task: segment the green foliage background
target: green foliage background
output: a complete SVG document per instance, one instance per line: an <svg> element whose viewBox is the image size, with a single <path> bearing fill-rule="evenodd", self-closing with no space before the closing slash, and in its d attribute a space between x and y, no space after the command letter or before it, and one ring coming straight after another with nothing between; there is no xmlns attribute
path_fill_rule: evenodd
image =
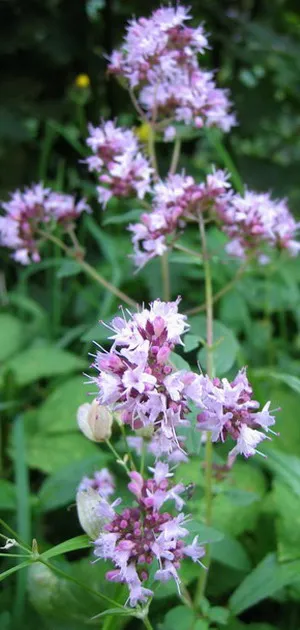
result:
<svg viewBox="0 0 300 630"><path fill-rule="evenodd" d="M191 619L177 598L175 587L167 585L159 591L153 613L158 629L171 630L180 620L181 630L205 630L224 626L232 630L300 630L300 444L299 411L300 379L300 268L299 261L282 259L265 268L253 268L216 305L215 335L222 339L216 358L219 374L229 376L246 363L259 401L272 400L272 408L281 407L277 425L280 434L267 447L268 460L239 461L228 479L216 482L213 516L214 521L213 564L208 591L213 608L205 607L202 620ZM106 77L104 56L121 41L125 22L132 14L141 15L158 6L158 2L55 0L33 1L11 0L2 2L0 53L2 60L0 123L0 172L2 197L15 188L42 179L58 189L88 195L95 213L82 219L78 233L92 263L107 278L140 302L162 295L157 260L135 277L129 257L131 246L126 224L141 211L137 203L112 202L105 214L101 214L95 198L94 184L80 160L85 154L86 121L98 122L100 116L117 118L126 125L139 124L122 89ZM3 249L2 310L0 317L1 459L0 514L28 543L34 534L43 551L80 533L73 504L77 485L83 475L109 463L118 475L118 470L109 453L84 439L77 431L75 420L77 406L87 400L81 374L88 369L88 352L92 350L92 339L104 343L107 331L98 324L99 319L108 319L117 312L118 300L87 282L74 263L63 260L55 247L47 247L41 264L18 269ZM299 215L300 187L300 20L298 2L250 0L231 1L205 0L191 2L195 22L204 20L211 35L212 48L206 59L208 67L217 68L219 84L230 88L239 124L223 142L244 182L257 190L273 190L277 196L287 195L293 212ZM102 608L97 598L83 594L77 586L40 565L32 565L27 576L28 596L25 578L7 581L0 597L0 629L80 630ZM172 253L172 296L183 295L182 310L204 302L202 264ZM203 173L211 161L223 167L228 159L212 134L185 137L181 165L194 174ZM104 586L103 567L92 565L75 550L55 566L93 587L122 600L123 593L112 593L113 585ZM223 255L222 237L213 229L208 233L215 293L234 277L237 265ZM191 461L178 469L178 479L197 484L189 506L194 516L201 519L202 480L196 446ZM206 363L201 344L203 315L193 316L184 359ZM140 621L115 616L113 625L106 624L105 630L127 624L138 629ZM79 73L89 74L91 85L86 91L75 87L75 79ZM163 172L167 170L168 148L162 144L159 153ZM187 567L182 571L185 583L192 586L195 575ZM193 249L198 247L195 234L187 230L186 243ZM22 412L23 434L15 430L16 414ZM13 564L3 558L3 571Z"/></svg>

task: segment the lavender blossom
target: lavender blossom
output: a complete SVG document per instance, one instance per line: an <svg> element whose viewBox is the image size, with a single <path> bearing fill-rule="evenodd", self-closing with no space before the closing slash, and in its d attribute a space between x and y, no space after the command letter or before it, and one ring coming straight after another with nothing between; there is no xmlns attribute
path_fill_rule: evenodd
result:
<svg viewBox="0 0 300 630"><path fill-rule="evenodd" d="M114 51L110 59L109 72L127 81L129 89L137 91L137 97L140 104L151 118L155 117L162 120L170 118L188 124L193 124L197 127L216 125L227 132L235 122L234 116L229 113L230 103L226 91L217 88L214 81L213 73L201 70L198 61L198 56L204 52L209 45L202 24L196 28L187 27L186 22L191 19L188 8L178 5L174 7L163 7L155 10L149 18L142 18L129 22L123 46L120 51ZM173 132L172 126L168 125L166 132L168 138Z"/></svg>
<svg viewBox="0 0 300 630"><path fill-rule="evenodd" d="M125 316L115 318L109 327L112 332L113 345L110 352L97 352L94 365L99 372L99 376L92 379L99 387L99 403L121 411L121 420L135 429L146 427L152 428L163 452L172 451L177 444L176 427L185 425L188 408L185 394L186 378L185 372L175 371L168 358L176 343L181 343L181 335L187 330L186 317L178 313L179 298L174 302L154 301L149 308L136 313L126 320Z"/></svg>
<svg viewBox="0 0 300 630"><path fill-rule="evenodd" d="M154 468L150 469L153 474L152 478L146 480L136 471L130 473L130 481L128 487L137 502L137 507L124 508L120 514L111 509L111 517L95 542L95 554L98 558L111 560L116 568L105 574L108 580L126 583L129 588L129 602L133 607L146 601L154 593L143 585L149 577L148 569L154 560L158 561L159 567L154 576L155 580L164 581L174 578L179 588L180 582L178 571L182 560L185 556L190 558L197 563L204 554L204 548L198 545L197 536L191 544L185 545L183 540L188 534L185 515L181 512L174 518L169 512L160 511L166 501L174 499L177 510L182 510L184 502L180 496L184 491L184 487L181 483L174 486L169 482L172 475L169 471L168 465L159 461Z"/></svg>
<svg viewBox="0 0 300 630"><path fill-rule="evenodd" d="M253 393L246 374L246 369L242 368L238 373L234 380L230 382L225 378L221 380L217 378L211 379L207 376L196 376L187 392L201 410L197 417L198 429L211 432L212 442L225 441L228 435L236 441L236 445L229 454L229 463L232 464L239 453L247 458L258 452L256 446L263 440L270 437L265 433L274 432L269 428L275 424L275 417L269 412L270 401L259 412L259 403L252 398Z"/></svg>
<svg viewBox="0 0 300 630"><path fill-rule="evenodd" d="M176 239L180 231L185 225L186 219L198 221L198 214L202 212L217 211L219 216L223 211L228 198L231 194L228 190L229 186L227 174L221 170L217 170L208 175L204 182L196 183L193 177L178 174L169 176L166 180L158 183L154 186L153 208L151 212L142 214L140 223L128 227L133 234L134 260L137 267L141 268L151 259L156 256L160 256L168 249L168 244Z"/></svg>
<svg viewBox="0 0 300 630"><path fill-rule="evenodd" d="M73 196L55 192L48 188L44 188L42 184L35 184L22 192L18 190L13 193L10 200L2 204L5 214L0 217L0 244L13 250L12 258L24 265L40 261L40 251L41 237L39 230L46 231L50 230L58 224L65 230L83 211L90 211L84 199L76 202Z"/></svg>
<svg viewBox="0 0 300 630"><path fill-rule="evenodd" d="M264 245L282 250L286 250L293 256L298 255L300 248L300 243L295 240L295 236L300 224L296 222L289 210L285 200L272 200L268 193L258 193L246 191L244 195L234 195L227 203L217 209L222 225L222 230L231 238L226 250L234 256L245 258L246 254L253 252L260 253Z"/></svg>
<svg viewBox="0 0 300 630"><path fill-rule="evenodd" d="M150 189L151 178L153 170L150 166L146 157L141 153L137 139L133 132L119 127L112 121L108 121L97 127L89 125L90 135L86 141L94 154L86 159L89 170L98 174L100 184L97 188L98 199L104 208L112 196L123 197L137 196L139 199L143 199L145 195Z"/></svg>

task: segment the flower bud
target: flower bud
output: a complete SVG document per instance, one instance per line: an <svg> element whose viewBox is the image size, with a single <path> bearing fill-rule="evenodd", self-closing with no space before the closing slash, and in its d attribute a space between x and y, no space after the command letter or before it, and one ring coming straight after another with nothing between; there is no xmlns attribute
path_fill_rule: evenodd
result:
<svg viewBox="0 0 300 630"><path fill-rule="evenodd" d="M99 535L102 530L106 520L100 516L100 510L101 498L98 491L92 488L89 488L85 490L78 490L76 497L76 503L79 522L82 528L92 540L95 540Z"/></svg>
<svg viewBox="0 0 300 630"><path fill-rule="evenodd" d="M85 403L78 408L77 415L77 422L80 429L85 436L90 440L96 442L103 442L111 437L113 416L107 407L100 405L95 398L91 404Z"/></svg>

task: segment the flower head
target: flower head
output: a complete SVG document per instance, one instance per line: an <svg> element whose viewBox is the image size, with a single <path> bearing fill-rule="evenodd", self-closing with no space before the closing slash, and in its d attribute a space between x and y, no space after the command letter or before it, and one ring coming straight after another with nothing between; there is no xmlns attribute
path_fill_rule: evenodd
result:
<svg viewBox="0 0 300 630"><path fill-rule="evenodd" d="M153 208L151 212L142 214L140 222L134 225L130 225L129 230L133 233L134 260L137 267L142 267L151 259L156 256L160 256L167 250L169 242L176 239L184 226L187 219L198 220L198 214L205 212L216 212L220 214L230 194L229 189L228 176L223 170L214 171L209 174L204 182L196 183L193 177L183 175L169 175L167 179L156 184L154 188Z"/></svg>
<svg viewBox="0 0 300 630"><path fill-rule="evenodd" d="M110 328L113 333L111 337L113 344L110 352L97 352L94 366L99 372L99 376L93 379L99 387L99 403L121 411L121 420L135 429L151 426L156 434L161 436L166 450L173 450L174 444L179 445L174 427L185 423L185 416L188 410L184 390L185 386L184 373L175 371L169 361L169 356L176 343L181 343L181 335L187 330L186 317L178 313L178 300L174 302L163 302L156 300L148 308L134 314L127 320L123 317L117 317L111 323Z"/></svg>
<svg viewBox="0 0 300 630"><path fill-rule="evenodd" d="M106 523L95 543L95 555L99 558L111 560L116 568L106 574L107 580L127 583L130 592L129 599L131 607L143 602L154 593L143 585L149 577L149 567L155 559L159 564L159 568L155 574L155 579L163 581L174 579L179 586L180 581L178 573L183 556L190 557L197 562L204 554L203 548L198 545L196 539L190 544L185 544L183 539L187 537L189 533L185 526L186 516L181 512L175 517L168 512L160 511L166 501L175 500L176 509L181 510L184 504L183 500L178 504L179 494L183 492L185 486L172 486L171 477L168 466L159 461L152 470L153 476L146 481L138 472L131 472L128 487L135 497L135 506L125 508L119 513L112 510L110 519Z"/></svg>
<svg viewBox="0 0 300 630"><path fill-rule="evenodd" d="M1 204L5 214L0 217L0 244L13 250L13 258L24 265L40 261L40 245L42 241L40 230L46 232L59 224L64 229L77 217L84 211L90 211L84 199L76 203L74 196L54 192L40 184L35 184L23 191L15 191L8 202Z"/></svg>
<svg viewBox="0 0 300 630"><path fill-rule="evenodd" d="M300 243L295 240L295 236L300 224L296 222L289 210L285 200L273 200L268 193L257 193L247 190L244 195L233 195L228 203L217 209L222 225L222 230L231 238L226 250L234 256L242 258L253 251L260 253L264 245L288 251L292 256L298 254L300 250Z"/></svg>
<svg viewBox="0 0 300 630"><path fill-rule="evenodd" d="M136 195L139 199L143 199L145 195L150 189L152 170L146 157L141 153L136 135L131 131L118 126L112 121L108 121L97 127L89 125L90 135L87 140L88 145L94 154L86 159L89 170L97 173L99 178L98 195L99 202L105 207L112 196L125 197Z"/></svg>
<svg viewBox="0 0 300 630"><path fill-rule="evenodd" d="M230 382L225 378L221 380L217 378L211 379L207 376L195 376L193 387L188 392L201 411L197 417L199 430L212 431L212 441L224 441L228 435L236 441L236 445L228 456L231 464L239 453L247 457L252 456L257 452L256 447L258 443L268 437L261 429L267 433L275 422L274 416L270 414L269 409L270 402L266 404L263 409L259 411L259 403L253 399L253 393L246 374L246 369L241 369L234 380Z"/></svg>
<svg viewBox="0 0 300 630"><path fill-rule="evenodd" d="M226 92L216 87L212 73L202 70L199 66L198 57L208 48L208 41L202 25L192 28L188 23L191 18L188 8L179 4L175 7L162 7L154 11L149 18L140 18L129 22L123 46L111 55L109 66L109 72L126 80L130 89L135 90L140 104L148 114L162 120L169 118L199 127L217 125L226 132L235 123L234 116L229 113L230 103ZM166 131L167 137L175 132L169 124Z"/></svg>

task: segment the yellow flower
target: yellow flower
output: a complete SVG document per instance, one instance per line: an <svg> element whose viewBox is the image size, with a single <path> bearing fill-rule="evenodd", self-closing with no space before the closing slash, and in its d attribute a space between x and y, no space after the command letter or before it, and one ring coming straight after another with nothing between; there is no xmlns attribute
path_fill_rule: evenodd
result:
<svg viewBox="0 0 300 630"><path fill-rule="evenodd" d="M90 79L88 75L86 74L78 74L75 80L75 84L77 88L84 89L90 86Z"/></svg>
<svg viewBox="0 0 300 630"><path fill-rule="evenodd" d="M151 132L151 128L148 122L143 122L140 126L135 128L135 133L139 139L140 141L145 143L149 140L149 136Z"/></svg>

